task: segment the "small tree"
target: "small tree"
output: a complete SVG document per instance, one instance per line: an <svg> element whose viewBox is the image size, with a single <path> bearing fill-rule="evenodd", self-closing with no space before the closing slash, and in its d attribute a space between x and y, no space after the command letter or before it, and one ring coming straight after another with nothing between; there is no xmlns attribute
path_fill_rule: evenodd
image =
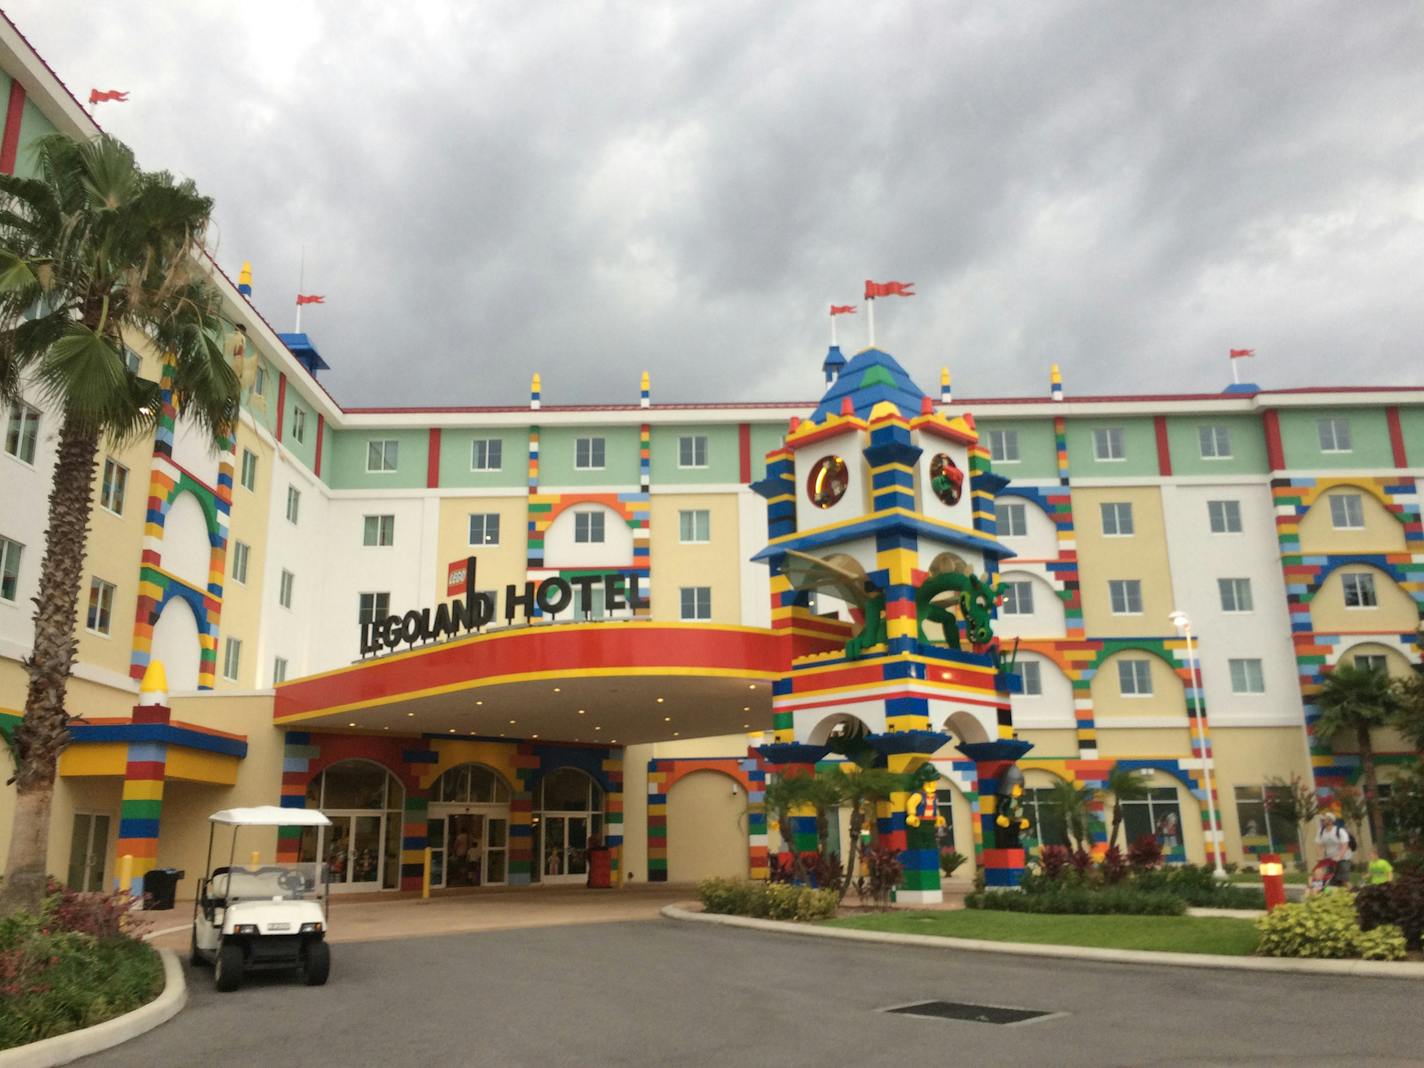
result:
<svg viewBox="0 0 1424 1068"><path fill-rule="evenodd" d="M849 830L849 856L840 884L839 893L842 900L853 884L860 851L859 838L875 803L889 799L893 792L905 789L905 776L884 769L864 768L849 774L838 765L820 772L826 792L835 799L836 807L850 809Z"/></svg>
<svg viewBox="0 0 1424 1068"><path fill-rule="evenodd" d="M1387 806L1402 839L1407 852L1424 862L1424 767L1416 766L1398 776L1392 783L1391 793Z"/></svg>
<svg viewBox="0 0 1424 1068"><path fill-rule="evenodd" d="M1363 824L1369 818L1363 795L1359 788L1348 785L1335 786L1333 791L1340 818L1348 830L1357 840L1360 838ZM1383 847L1382 839L1376 838L1375 845Z"/></svg>
<svg viewBox="0 0 1424 1068"><path fill-rule="evenodd" d="M1121 763L1117 763L1112 770L1103 789L1097 792L1100 797L1112 796L1111 824L1108 843L1110 849L1117 847L1119 833L1123 820L1123 801L1144 800L1148 796L1150 773L1141 770L1125 768Z"/></svg>
<svg viewBox="0 0 1424 1068"><path fill-rule="evenodd" d="M783 842L791 857L793 878L799 880L803 879L805 874L799 851L796 847L791 826L792 813L810 806L812 793L815 788L815 776L803 772L777 776L766 783L764 799L765 810L768 818L777 821Z"/></svg>
<svg viewBox="0 0 1424 1068"><path fill-rule="evenodd" d="M1091 837L1090 828L1092 820L1089 806L1093 799L1092 793L1085 787L1077 783L1056 779L1051 788L1052 801L1062 812L1068 836L1076 850L1088 850Z"/></svg>
<svg viewBox="0 0 1424 1068"><path fill-rule="evenodd" d="M1318 794L1312 785L1304 780L1297 773L1293 773L1288 781L1273 777L1266 780L1265 807L1269 813L1299 826L1302 844L1309 839L1308 828L1320 811Z"/></svg>
<svg viewBox="0 0 1424 1068"><path fill-rule="evenodd" d="M1424 754L1424 675L1416 671L1407 678L1395 681L1396 706L1391 726L1395 727L1415 751Z"/></svg>
<svg viewBox="0 0 1424 1068"><path fill-rule="evenodd" d="M1365 788L1364 802L1375 843L1384 843L1383 818L1377 803L1378 786L1371 729L1390 725L1398 716L1398 690L1384 671L1341 664L1326 676L1315 701L1322 712L1315 723L1315 734L1322 742L1329 743L1339 734L1353 734L1360 758Z"/></svg>

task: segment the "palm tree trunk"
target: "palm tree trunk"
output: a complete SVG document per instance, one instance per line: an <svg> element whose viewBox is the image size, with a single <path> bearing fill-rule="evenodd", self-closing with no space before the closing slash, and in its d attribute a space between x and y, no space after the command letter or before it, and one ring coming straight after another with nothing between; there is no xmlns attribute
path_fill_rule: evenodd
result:
<svg viewBox="0 0 1424 1068"><path fill-rule="evenodd" d="M0 915L38 907L44 895L50 813L59 755L69 740L65 693L75 655L77 614L99 441L98 431L76 426L67 420L61 430L49 504L46 544L35 601L33 654L24 662L29 679L24 717L13 734L17 800L0 904Z"/></svg>
<svg viewBox="0 0 1424 1068"><path fill-rule="evenodd" d="M854 880L854 874L860 850L859 840L864 821L864 812L860 805L854 805L848 829L849 836L848 859L839 890L839 899L843 900Z"/></svg>
<svg viewBox="0 0 1424 1068"><path fill-rule="evenodd" d="M1109 843L1110 847L1116 848L1122 819L1122 810L1121 801L1115 797L1112 813L1111 833Z"/></svg>
<svg viewBox="0 0 1424 1068"><path fill-rule="evenodd" d="M1374 847L1383 853L1385 849L1385 836L1382 814L1379 809L1377 798L1378 789L1376 769L1369 726L1362 723L1357 729L1357 736L1363 774L1365 781L1365 801Z"/></svg>

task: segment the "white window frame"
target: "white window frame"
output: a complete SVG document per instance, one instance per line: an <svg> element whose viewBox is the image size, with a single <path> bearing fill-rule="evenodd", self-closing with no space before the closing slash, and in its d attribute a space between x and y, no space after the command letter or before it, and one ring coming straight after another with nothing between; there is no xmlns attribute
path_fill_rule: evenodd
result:
<svg viewBox="0 0 1424 1068"><path fill-rule="evenodd" d="M225 680L234 682L238 681L240 671L242 644L241 640L229 636L225 638L224 649L224 660L222 672L222 676Z"/></svg>
<svg viewBox="0 0 1424 1068"><path fill-rule="evenodd" d="M606 438L601 436L575 437L575 470L606 470ZM598 463L593 462L596 452Z"/></svg>
<svg viewBox="0 0 1424 1068"><path fill-rule="evenodd" d="M42 415L40 410L22 401L16 401L9 406L3 442L3 452L14 460L27 466L33 467L38 446L38 433ZM15 450L11 451L11 441L13 435Z"/></svg>
<svg viewBox="0 0 1424 1068"><path fill-rule="evenodd" d="M1356 531L1365 529L1363 494L1357 493L1331 493L1328 498L1330 506L1332 529Z"/></svg>
<svg viewBox="0 0 1424 1068"><path fill-rule="evenodd" d="M368 439L367 444L366 472L370 474L378 474L393 473L398 470L399 454L399 439ZM373 455L379 450L379 466L372 466Z"/></svg>
<svg viewBox="0 0 1424 1068"><path fill-rule="evenodd" d="M369 514L363 516L363 526L362 543L363 547L392 547L394 543L394 514Z"/></svg>
<svg viewBox="0 0 1424 1068"><path fill-rule="evenodd" d="M1209 532L1214 535L1238 535L1242 533L1244 528L1239 500L1232 499L1208 500ZM1219 530L1215 529L1215 522L1216 516L1213 512L1213 506L1218 506L1223 529ZM1231 521L1234 517L1235 529L1231 529Z"/></svg>
<svg viewBox="0 0 1424 1068"><path fill-rule="evenodd" d="M1152 666L1150 658L1142 657L1125 657L1118 660L1119 694L1124 698L1150 698L1154 696L1152 681ZM1131 678L1129 687L1129 675Z"/></svg>
<svg viewBox="0 0 1424 1068"><path fill-rule="evenodd" d="M292 409L291 436L297 443L304 443L305 439L306 419L306 411L299 406L294 404Z"/></svg>
<svg viewBox="0 0 1424 1068"><path fill-rule="evenodd" d="M1318 419L1317 424L1318 439L1321 452L1329 454L1345 454L1353 452L1350 422L1349 417L1335 416Z"/></svg>
<svg viewBox="0 0 1424 1068"><path fill-rule="evenodd" d="M250 559L250 546L242 541L234 540L232 556L231 577L236 584L245 586L247 583Z"/></svg>
<svg viewBox="0 0 1424 1068"><path fill-rule="evenodd" d="M1034 660L1026 660L1016 665L1021 676L1022 684L1022 691L1020 696L1034 698L1043 696L1041 662Z"/></svg>
<svg viewBox="0 0 1424 1068"><path fill-rule="evenodd" d="M471 443L471 470L489 472L502 470L502 450L503 440L499 438L474 438ZM482 450L484 455L480 456Z"/></svg>
<svg viewBox="0 0 1424 1068"><path fill-rule="evenodd" d="M299 520L301 492L296 486L289 484L288 488L286 508L286 519L294 525L298 525Z"/></svg>
<svg viewBox="0 0 1424 1068"><path fill-rule="evenodd" d="M295 576L293 572L282 568L279 579L279 607L291 610L293 601Z"/></svg>
<svg viewBox="0 0 1424 1068"><path fill-rule="evenodd" d="M1109 597L1111 614L1121 616L1143 615L1143 607L1141 581L1137 579L1109 579ZM1119 591L1122 595L1123 609L1118 609ZM1136 607L1131 606L1135 597Z"/></svg>
<svg viewBox="0 0 1424 1068"><path fill-rule="evenodd" d="M91 580L89 600L86 610L86 629L91 633L106 637L111 635L113 608L116 592L116 585L96 576L92 576Z"/></svg>
<svg viewBox="0 0 1424 1068"><path fill-rule="evenodd" d="M710 544L710 509L681 509L679 513L679 544Z"/></svg>
<svg viewBox="0 0 1424 1068"><path fill-rule="evenodd" d="M1265 692L1264 664L1261 658L1230 658L1228 662L1232 694L1239 696L1262 696Z"/></svg>
<svg viewBox="0 0 1424 1068"><path fill-rule="evenodd" d="M712 617L711 600L711 586L706 586L680 587L680 620L693 622L710 621ZM689 614L689 594L691 594L691 614Z"/></svg>
<svg viewBox="0 0 1424 1068"><path fill-rule="evenodd" d="M986 430L986 435L992 463L1019 463L1021 459L1017 429L1002 428Z"/></svg>
<svg viewBox="0 0 1424 1068"><path fill-rule="evenodd" d="M574 515L576 544L604 544L606 537L606 519L604 511L589 510L587 511L576 511Z"/></svg>
<svg viewBox="0 0 1424 1068"><path fill-rule="evenodd" d="M11 538L0 536L0 602L18 604L20 568L23 557L24 545ZM10 575L14 587L11 596L5 597L3 591L6 574Z"/></svg>
<svg viewBox="0 0 1424 1068"><path fill-rule="evenodd" d="M274 686L286 681L289 669L289 663L286 657L278 656L274 658L273 666L272 681Z"/></svg>
<svg viewBox="0 0 1424 1068"><path fill-rule="evenodd" d="M1374 574L1369 572L1352 572L1342 574L1342 594L1344 601L1344 607L1348 610L1371 610L1379 607L1377 587ZM1350 604L1351 587L1354 587L1357 604Z"/></svg>
<svg viewBox="0 0 1424 1068"><path fill-rule="evenodd" d="M1100 517L1104 537L1130 537L1135 535L1132 502L1100 502ZM1124 514L1126 518L1125 530L1123 520Z"/></svg>
<svg viewBox="0 0 1424 1068"><path fill-rule="evenodd" d="M999 537L1027 537L1027 505L1019 502L995 502L996 528Z"/></svg>
<svg viewBox="0 0 1424 1068"><path fill-rule="evenodd" d="M266 369L264 364L259 360L254 375L254 382L251 391L252 395L263 396L265 393Z"/></svg>
<svg viewBox="0 0 1424 1068"><path fill-rule="evenodd" d="M257 474L258 458L256 453L244 447L241 459L240 474L240 485L245 489L251 492L255 492Z"/></svg>
<svg viewBox="0 0 1424 1068"><path fill-rule="evenodd" d="M1199 451L1201 460L1228 460L1233 458L1230 427L1222 424L1199 425Z"/></svg>
<svg viewBox="0 0 1424 1068"><path fill-rule="evenodd" d="M1241 615L1254 614L1254 598L1249 577L1218 578L1218 588L1221 610L1224 614Z"/></svg>
<svg viewBox="0 0 1424 1068"><path fill-rule="evenodd" d="M1363 670L1377 670L1388 674L1389 658L1383 654L1352 654L1352 663L1355 668Z"/></svg>
<svg viewBox="0 0 1424 1068"><path fill-rule="evenodd" d="M1118 426L1092 428L1094 459L1099 462L1121 462L1126 460L1124 427Z"/></svg>
<svg viewBox="0 0 1424 1068"><path fill-rule="evenodd" d="M1003 583L1004 599L1000 607L1000 616L1031 616L1034 612L1033 582L1025 579L1007 581Z"/></svg>
<svg viewBox="0 0 1424 1068"><path fill-rule="evenodd" d="M704 469L708 467L709 444L707 434L694 434L692 435L680 435L678 439L678 469ZM684 462L685 456L684 449L686 445L691 454L691 462ZM699 446L701 455L699 460L698 456Z"/></svg>
<svg viewBox="0 0 1424 1068"><path fill-rule="evenodd" d="M115 515L122 516L124 509L129 469L111 457L106 457L101 480L101 507Z"/></svg>
<svg viewBox="0 0 1424 1068"><path fill-rule="evenodd" d="M500 513L469 513L467 524L468 543L471 546L496 546L500 544ZM476 520L479 520L480 538L476 538ZM491 531L494 536L490 538Z"/></svg>
<svg viewBox="0 0 1424 1068"><path fill-rule="evenodd" d="M390 615L390 591L367 591L358 593L358 623L375 622L382 620ZM380 604L384 597L384 611L377 613L376 609ZM370 604L369 611L365 602L369 598ZM369 612L369 620L365 618Z"/></svg>
<svg viewBox="0 0 1424 1068"><path fill-rule="evenodd" d="M123 348L123 357L126 370L133 375L138 375L141 368L141 358L137 352L126 345Z"/></svg>

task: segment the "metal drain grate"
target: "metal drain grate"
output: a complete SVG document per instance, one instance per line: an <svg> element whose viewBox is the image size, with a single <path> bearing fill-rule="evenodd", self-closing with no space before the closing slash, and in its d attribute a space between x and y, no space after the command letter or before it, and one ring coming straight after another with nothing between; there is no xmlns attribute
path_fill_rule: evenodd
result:
<svg viewBox="0 0 1424 1068"><path fill-rule="evenodd" d="M931 1018L959 1020L1009 1026L1066 1015L1058 1012L933 1000L884 1009L887 1013Z"/></svg>

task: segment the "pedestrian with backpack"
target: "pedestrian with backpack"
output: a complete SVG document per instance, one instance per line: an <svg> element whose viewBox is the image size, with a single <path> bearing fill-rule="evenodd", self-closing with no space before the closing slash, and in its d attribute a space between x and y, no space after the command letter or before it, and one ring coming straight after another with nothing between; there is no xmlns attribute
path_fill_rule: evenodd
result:
<svg viewBox="0 0 1424 1068"><path fill-rule="evenodd" d="M1348 887L1355 844L1353 837L1332 812L1325 812L1321 816L1316 842L1320 846L1324 858L1334 865L1333 875L1329 885Z"/></svg>

